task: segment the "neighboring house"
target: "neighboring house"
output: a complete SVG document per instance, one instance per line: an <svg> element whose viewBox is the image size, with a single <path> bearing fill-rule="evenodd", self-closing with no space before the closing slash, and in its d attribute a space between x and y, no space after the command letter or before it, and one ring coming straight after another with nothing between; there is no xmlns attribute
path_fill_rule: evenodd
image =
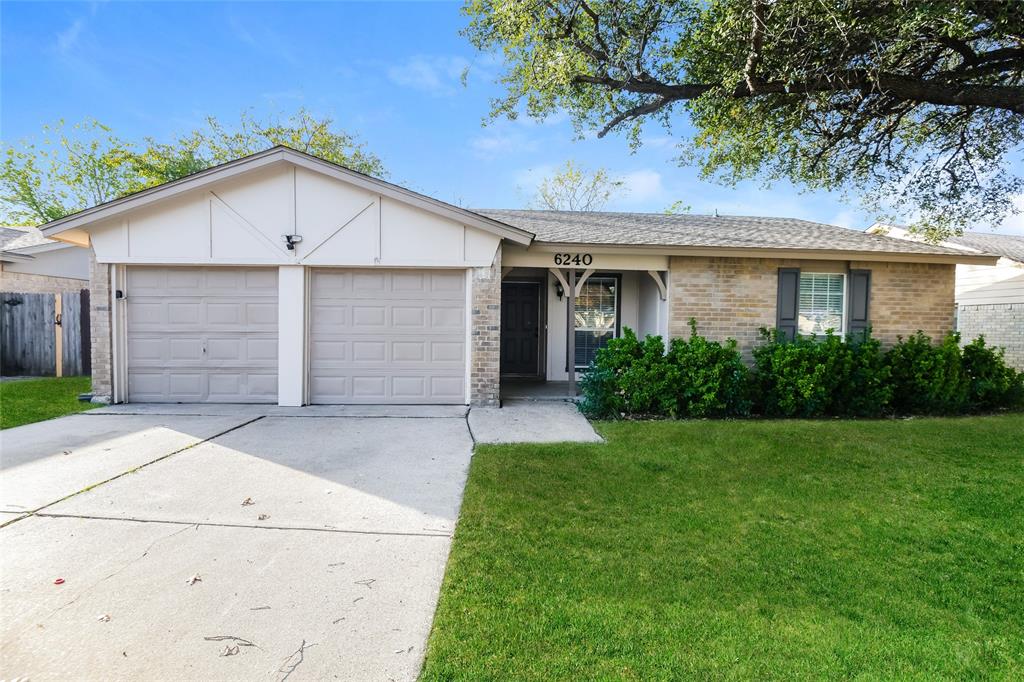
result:
<svg viewBox="0 0 1024 682"><path fill-rule="evenodd" d="M89 249L46 238L37 227L0 227L0 292L33 293L56 293L74 291L88 288L90 275L90 253Z"/></svg>
<svg viewBox="0 0 1024 682"><path fill-rule="evenodd" d="M483 210L470 212L287 148L275 148L54 221L42 228L47 236L92 246L97 263L92 281L93 392L120 401L331 403L498 403L502 375L561 381L590 362L597 348L628 325L641 334L686 335L691 316L710 338L735 337L748 355L762 327L780 327L788 333L872 328L885 342L920 328L937 336L952 328L955 264L994 265L997 258L796 220L769 218Z"/></svg>
<svg viewBox="0 0 1024 682"><path fill-rule="evenodd" d="M1004 347L1008 363L1024 371L1024 236L1003 234L968 232L961 236L947 239L941 245L971 253L982 253L999 256L995 265L961 264L956 267L955 303L957 312L956 327L965 343L983 334L988 344ZM876 224L869 231L903 239L916 239L904 227Z"/></svg>

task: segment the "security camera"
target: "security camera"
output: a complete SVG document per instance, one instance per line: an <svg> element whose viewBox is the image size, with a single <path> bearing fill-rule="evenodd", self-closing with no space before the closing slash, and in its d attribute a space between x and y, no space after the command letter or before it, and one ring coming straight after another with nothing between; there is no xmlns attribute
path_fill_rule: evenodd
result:
<svg viewBox="0 0 1024 682"><path fill-rule="evenodd" d="M286 235L282 235L285 242L288 250L294 250L295 244L300 243L302 239L301 235L295 234L290 234Z"/></svg>

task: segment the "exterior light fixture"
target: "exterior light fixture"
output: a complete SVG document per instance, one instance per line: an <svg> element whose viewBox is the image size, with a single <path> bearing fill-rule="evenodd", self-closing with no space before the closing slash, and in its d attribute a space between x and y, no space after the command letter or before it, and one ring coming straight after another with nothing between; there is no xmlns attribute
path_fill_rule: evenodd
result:
<svg viewBox="0 0 1024 682"><path fill-rule="evenodd" d="M557 282L554 284L555 288L555 292L557 297L559 301L563 298L565 293L563 288L560 282Z"/></svg>

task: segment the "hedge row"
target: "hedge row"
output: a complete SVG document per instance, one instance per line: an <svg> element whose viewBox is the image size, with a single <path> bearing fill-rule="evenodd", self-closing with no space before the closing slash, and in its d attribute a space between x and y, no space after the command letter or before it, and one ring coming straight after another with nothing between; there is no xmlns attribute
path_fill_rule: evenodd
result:
<svg viewBox="0 0 1024 682"><path fill-rule="evenodd" d="M1006 365L1002 349L987 346L982 336L961 348L959 335L953 332L936 345L921 331L884 351L879 342L868 334L854 340L830 334L785 341L776 332L762 331L764 342L753 350L754 364L750 369L742 360L734 339L721 344L698 335L695 321L691 319L691 337L673 339L667 349L660 336L648 336L641 341L630 328L598 351L594 362L581 380L581 410L593 418L654 417L718 417L760 415L775 417L875 417L889 415L952 415L1024 406L1024 374Z"/></svg>

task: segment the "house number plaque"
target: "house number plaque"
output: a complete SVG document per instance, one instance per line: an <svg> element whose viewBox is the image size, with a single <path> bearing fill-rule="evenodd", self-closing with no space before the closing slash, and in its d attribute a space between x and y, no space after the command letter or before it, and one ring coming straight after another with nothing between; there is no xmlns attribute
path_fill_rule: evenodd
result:
<svg viewBox="0 0 1024 682"><path fill-rule="evenodd" d="M554 264L561 266L589 266L593 263L593 258L591 254L587 253L580 254L580 253L573 254L567 253L556 253L554 256Z"/></svg>

